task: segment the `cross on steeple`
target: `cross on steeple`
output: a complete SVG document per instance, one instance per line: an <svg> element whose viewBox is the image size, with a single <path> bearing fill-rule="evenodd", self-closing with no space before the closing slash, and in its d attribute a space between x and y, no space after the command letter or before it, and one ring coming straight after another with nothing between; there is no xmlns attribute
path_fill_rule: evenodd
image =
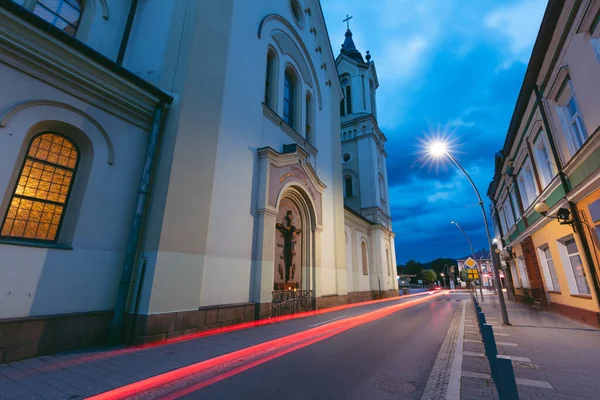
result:
<svg viewBox="0 0 600 400"><path fill-rule="evenodd" d="M346 17L347 18L342 21L347 23L347 28L349 31L349 20L353 18L353 16L349 16L347 13Z"/></svg>

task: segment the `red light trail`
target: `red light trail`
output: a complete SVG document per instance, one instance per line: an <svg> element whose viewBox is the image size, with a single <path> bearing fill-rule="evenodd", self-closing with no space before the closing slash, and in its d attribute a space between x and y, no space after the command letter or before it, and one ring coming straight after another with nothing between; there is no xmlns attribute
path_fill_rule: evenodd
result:
<svg viewBox="0 0 600 400"><path fill-rule="evenodd" d="M300 332L266 342L197 363L165 373L96 395L88 398L94 400L113 400L130 398L164 386L169 385L168 393L161 391L161 398L174 399L215 383L281 356L339 334L353 328L385 317L400 310L429 301L433 298L447 294L443 292L438 292L429 296L390 306L360 315L336 321Z"/></svg>

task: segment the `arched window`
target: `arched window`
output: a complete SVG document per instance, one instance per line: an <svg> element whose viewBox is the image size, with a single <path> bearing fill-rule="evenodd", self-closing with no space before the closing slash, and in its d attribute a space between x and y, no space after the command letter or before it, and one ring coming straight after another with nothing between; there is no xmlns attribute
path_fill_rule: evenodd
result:
<svg viewBox="0 0 600 400"><path fill-rule="evenodd" d="M266 75L265 84L265 95L264 102L269 108L273 110L275 109L276 89L276 85L277 79L276 75L277 65L277 57L275 53L272 49L269 49L267 55Z"/></svg>
<svg viewBox="0 0 600 400"><path fill-rule="evenodd" d="M306 94L306 125L305 132L307 141L312 144L314 143L313 131L314 119L314 114L312 97L308 91Z"/></svg>
<svg viewBox="0 0 600 400"><path fill-rule="evenodd" d="M353 195L353 179L351 175L346 175L344 178L344 197L352 197Z"/></svg>
<svg viewBox="0 0 600 400"><path fill-rule="evenodd" d="M351 91L351 87L349 84L345 89L346 99L345 97L346 105L346 114L351 114L352 112L352 106Z"/></svg>
<svg viewBox="0 0 600 400"><path fill-rule="evenodd" d="M81 0L36 0L32 3L33 5L31 11L35 14L51 24L72 36L75 36L81 17L83 10L83 6Z"/></svg>
<svg viewBox="0 0 600 400"><path fill-rule="evenodd" d="M341 116L345 116L345 104L344 100L341 100L340 103L340 114Z"/></svg>
<svg viewBox="0 0 600 400"><path fill-rule="evenodd" d="M386 190L384 180L382 175L379 175L380 196L380 197L382 201L385 201L386 199Z"/></svg>
<svg viewBox="0 0 600 400"><path fill-rule="evenodd" d="M375 88L372 79L370 81L370 96L371 114L373 114L376 118L376 111L375 92Z"/></svg>
<svg viewBox="0 0 600 400"><path fill-rule="evenodd" d="M363 275L368 275L368 261L367 246L365 241L362 241L361 246L362 265L362 269Z"/></svg>
<svg viewBox="0 0 600 400"><path fill-rule="evenodd" d="M284 92L283 115L283 119L286 124L296 130L296 91L297 81L296 77L293 72L289 69L285 70L284 83Z"/></svg>
<svg viewBox="0 0 600 400"><path fill-rule="evenodd" d="M65 137L59 134L47 132L35 136L30 143L8 210L3 221L0 236L53 242L57 240L59 231L62 221L78 163L79 153L75 144Z"/></svg>

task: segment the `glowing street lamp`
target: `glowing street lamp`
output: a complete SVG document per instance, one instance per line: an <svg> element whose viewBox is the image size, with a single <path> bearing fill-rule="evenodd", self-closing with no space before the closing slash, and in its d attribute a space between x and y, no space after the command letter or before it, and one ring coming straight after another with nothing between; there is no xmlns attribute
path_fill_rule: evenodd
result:
<svg viewBox="0 0 600 400"><path fill-rule="evenodd" d="M449 152L448 143L442 140L434 140L428 144L427 148L430 155L435 158L447 157L461 170L472 186L477 196L478 201L481 208L487 237L492 260L494 278L498 285L498 296L504 325L510 325L509 322L503 295L496 258L492 252L494 251L494 247L490 233L486 214L483 201L476 186L466 171Z"/></svg>

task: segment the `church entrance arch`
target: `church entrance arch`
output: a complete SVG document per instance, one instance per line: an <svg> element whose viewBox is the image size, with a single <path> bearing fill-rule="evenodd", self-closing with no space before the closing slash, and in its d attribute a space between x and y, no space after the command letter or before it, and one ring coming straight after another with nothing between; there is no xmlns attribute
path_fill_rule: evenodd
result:
<svg viewBox="0 0 600 400"><path fill-rule="evenodd" d="M314 212L310 203L306 199L306 193L301 187L290 186L284 192L279 201L275 229L273 297L272 304L272 316L277 316L307 311L314 309L313 292L311 282L314 250L311 248L314 241Z"/></svg>

